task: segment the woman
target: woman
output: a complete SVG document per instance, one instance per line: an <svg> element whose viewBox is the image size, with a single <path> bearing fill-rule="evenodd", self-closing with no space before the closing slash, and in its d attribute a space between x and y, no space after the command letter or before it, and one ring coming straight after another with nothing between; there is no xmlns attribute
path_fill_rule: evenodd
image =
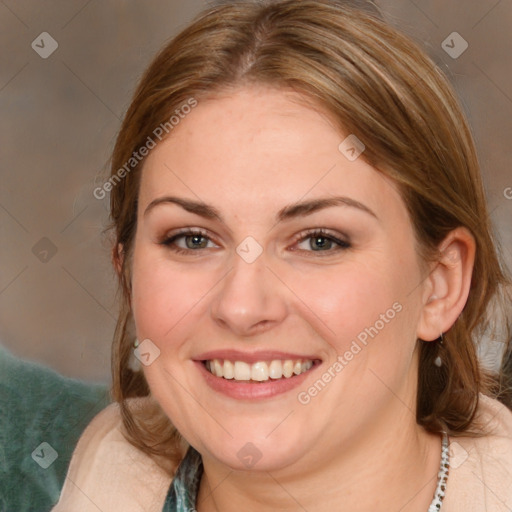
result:
<svg viewBox="0 0 512 512"><path fill-rule="evenodd" d="M111 214L116 235L113 261L121 282L122 307L113 347L114 404L92 421L75 452L57 510L196 510L200 512L242 510L301 510L500 511L512 507L512 413L496 399L498 377L486 374L479 365L475 349L508 283L496 255L474 145L465 119L446 79L420 49L373 14L340 1L284 1L272 2L232 2L207 9L159 53L143 77L122 125L113 155L111 177L102 190L111 192Z"/></svg>

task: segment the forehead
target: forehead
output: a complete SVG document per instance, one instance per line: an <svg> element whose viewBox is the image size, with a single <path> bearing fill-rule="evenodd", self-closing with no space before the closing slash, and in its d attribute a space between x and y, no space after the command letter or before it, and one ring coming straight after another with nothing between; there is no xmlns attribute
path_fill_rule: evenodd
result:
<svg viewBox="0 0 512 512"><path fill-rule="evenodd" d="M141 206L166 193L177 193L215 205L220 210L234 208L238 212L262 213L305 198L341 194L373 204L376 209L390 209L390 203L402 201L393 183L360 158L351 162L339 148L340 144L349 135L336 128L330 117L298 93L261 87L250 87L202 101L174 128L169 137L160 143L150 153L144 165L140 194Z"/></svg>

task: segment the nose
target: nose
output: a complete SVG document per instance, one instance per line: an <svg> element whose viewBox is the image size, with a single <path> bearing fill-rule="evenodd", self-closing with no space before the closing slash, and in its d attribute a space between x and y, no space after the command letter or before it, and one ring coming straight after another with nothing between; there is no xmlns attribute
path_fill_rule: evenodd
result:
<svg viewBox="0 0 512 512"><path fill-rule="evenodd" d="M287 314L286 288L282 281L267 266L264 253L252 263L247 262L235 253L232 268L221 282L216 295L212 299L210 310L214 322L225 329L240 337L246 337L266 331L281 323Z"/></svg>

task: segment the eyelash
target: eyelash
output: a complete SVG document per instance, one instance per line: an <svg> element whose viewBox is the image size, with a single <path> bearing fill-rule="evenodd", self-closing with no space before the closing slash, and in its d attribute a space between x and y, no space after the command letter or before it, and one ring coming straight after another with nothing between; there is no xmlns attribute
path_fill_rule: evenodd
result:
<svg viewBox="0 0 512 512"><path fill-rule="evenodd" d="M304 241L310 238L325 238L338 246L337 250L316 251L299 249L299 251L317 253L326 253L329 255L348 249L352 246L348 241L339 239L334 236L324 229L320 228L321 229L312 229L300 234L293 243L296 244ZM184 249L176 246L174 242L180 238L191 236L199 236L210 240L210 238L206 232L198 229L187 229L167 237L159 243L165 246L177 254L183 254L192 255L189 253L198 252L200 251L197 249Z"/></svg>

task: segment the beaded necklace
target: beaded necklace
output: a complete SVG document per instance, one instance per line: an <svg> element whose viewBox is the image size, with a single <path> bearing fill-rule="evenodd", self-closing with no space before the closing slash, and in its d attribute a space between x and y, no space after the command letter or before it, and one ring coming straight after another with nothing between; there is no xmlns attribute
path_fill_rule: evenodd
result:
<svg viewBox="0 0 512 512"><path fill-rule="evenodd" d="M440 512L445 495L445 494L450 465L449 456L449 442L447 434L443 432L441 460L438 475L438 481L433 501L429 507L427 512Z"/></svg>

